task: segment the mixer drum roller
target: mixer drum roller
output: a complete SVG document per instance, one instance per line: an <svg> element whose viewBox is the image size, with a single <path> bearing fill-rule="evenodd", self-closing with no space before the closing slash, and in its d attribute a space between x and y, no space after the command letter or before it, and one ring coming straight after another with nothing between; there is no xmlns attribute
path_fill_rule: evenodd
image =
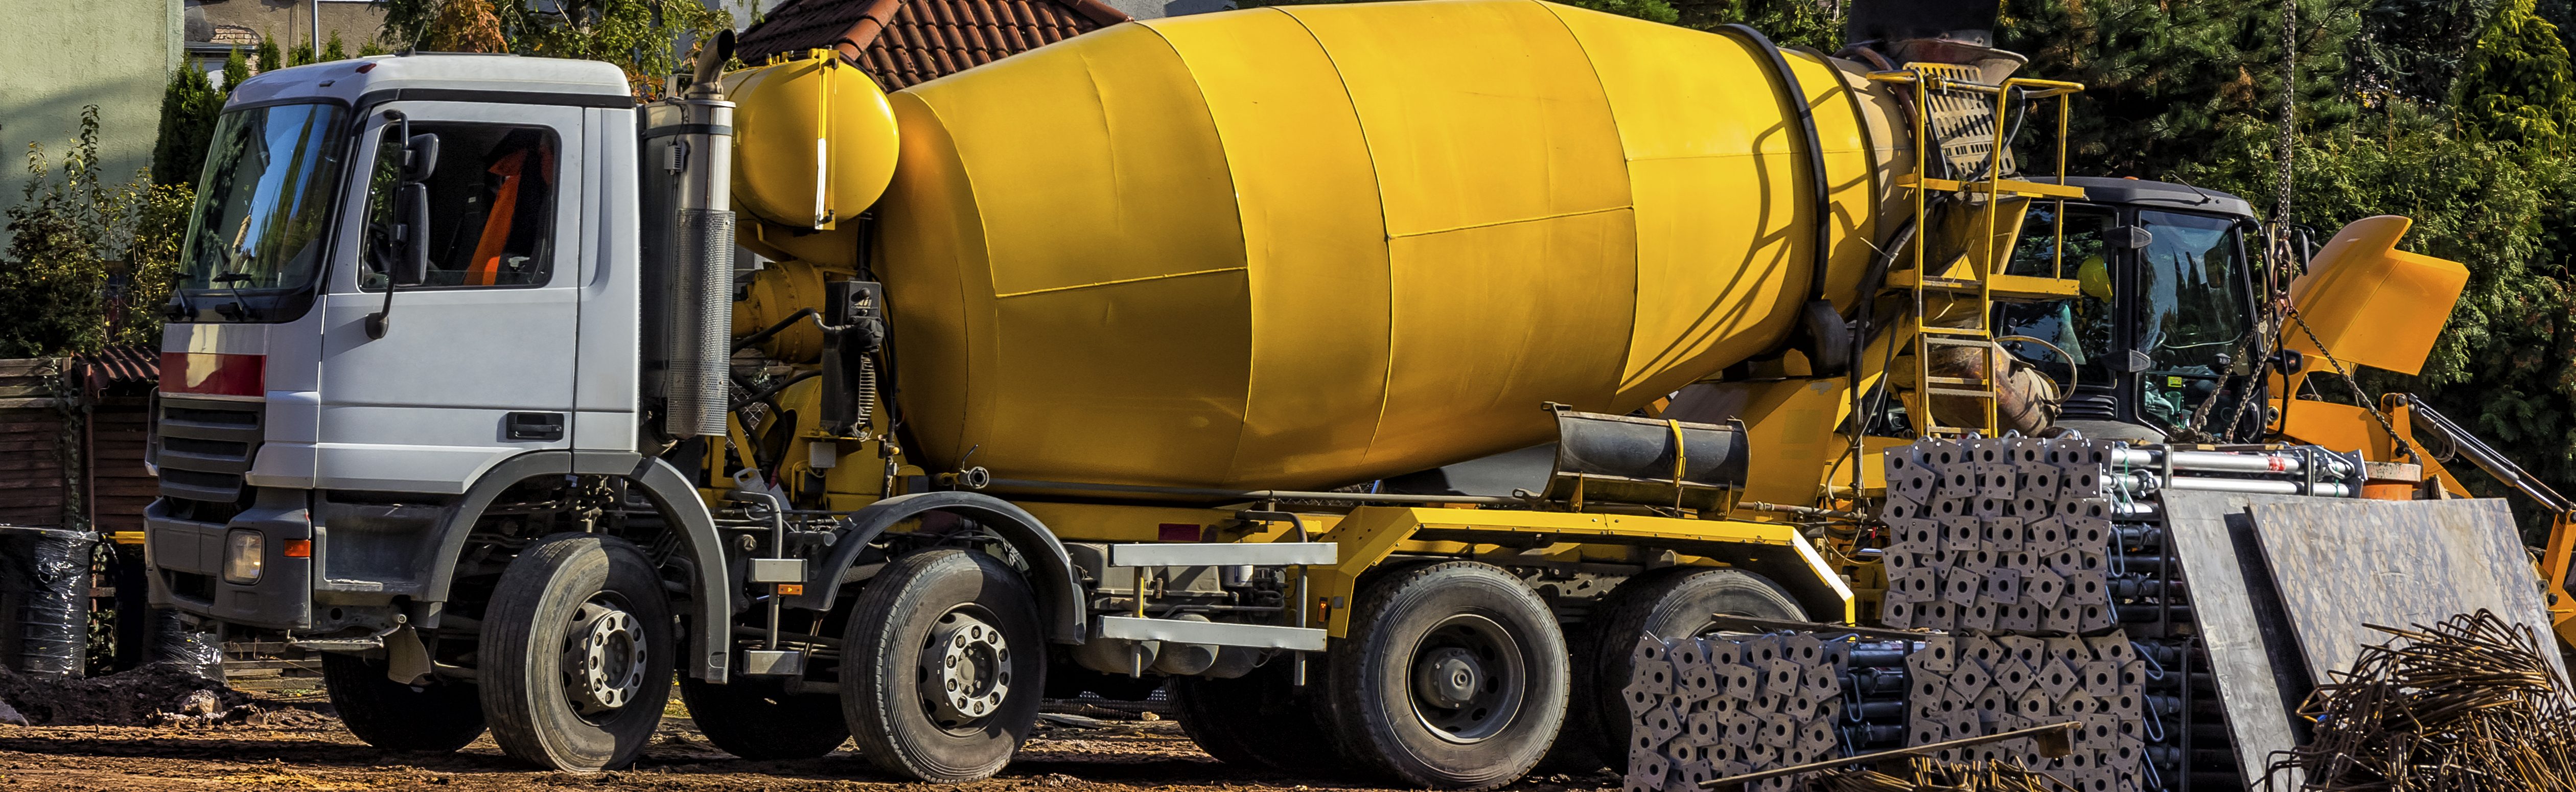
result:
<svg viewBox="0 0 2576 792"><path fill-rule="evenodd" d="M1529 445L1553 436L1543 401L1620 414L1783 342L1812 286L1815 207L1800 130L1766 52L1745 40L1528 0L1448 0L1265 8L1120 25L892 94L901 141L894 181L878 210L903 409L927 469L981 466L1004 478L1167 486L1309 488L1347 484ZM1848 310L1904 154L1895 104L1851 64L1785 52L1814 112L1832 208L1828 294Z"/></svg>

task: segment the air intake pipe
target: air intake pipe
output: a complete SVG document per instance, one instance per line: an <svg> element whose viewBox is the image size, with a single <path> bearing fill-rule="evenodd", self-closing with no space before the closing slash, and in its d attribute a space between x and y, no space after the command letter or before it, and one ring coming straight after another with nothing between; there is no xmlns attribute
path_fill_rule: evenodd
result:
<svg viewBox="0 0 2576 792"><path fill-rule="evenodd" d="M724 435L730 403L729 371L733 292L734 213L730 210L734 104L726 99L717 78L722 64L732 56L732 32L722 30L701 55L687 93L646 108L647 184L659 179L664 199L646 207L646 217L667 219L648 234L647 328L660 327L656 339L662 363L657 390L664 400L663 433L672 438Z"/></svg>

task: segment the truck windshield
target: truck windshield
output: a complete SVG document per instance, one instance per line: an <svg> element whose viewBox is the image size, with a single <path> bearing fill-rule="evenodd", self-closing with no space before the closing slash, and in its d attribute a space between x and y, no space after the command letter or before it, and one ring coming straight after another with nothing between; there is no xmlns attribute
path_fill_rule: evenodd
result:
<svg viewBox="0 0 2576 792"><path fill-rule="evenodd" d="M225 112L213 133L181 257L180 291L194 307L212 310L217 318L239 321L281 320L278 296L303 292L316 278L324 258L331 201L337 196L348 141L340 132L344 108L323 104L284 104Z"/></svg>

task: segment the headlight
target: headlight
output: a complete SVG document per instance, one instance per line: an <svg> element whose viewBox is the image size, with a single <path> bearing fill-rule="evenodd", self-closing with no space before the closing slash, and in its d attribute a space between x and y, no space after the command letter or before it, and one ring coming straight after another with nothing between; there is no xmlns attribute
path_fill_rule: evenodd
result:
<svg viewBox="0 0 2576 792"><path fill-rule="evenodd" d="M259 532L248 530L232 530L227 537L223 578L226 582L245 585L256 583L261 577L264 567L264 538Z"/></svg>

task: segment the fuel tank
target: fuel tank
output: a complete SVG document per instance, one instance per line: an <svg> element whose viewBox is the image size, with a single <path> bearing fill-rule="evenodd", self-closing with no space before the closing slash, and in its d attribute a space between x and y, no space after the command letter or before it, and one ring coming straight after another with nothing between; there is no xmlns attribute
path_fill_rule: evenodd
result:
<svg viewBox="0 0 2576 792"><path fill-rule="evenodd" d="M926 469L988 468L998 478L1195 487L1310 488L1344 485L1526 446L1554 436L1547 401L1590 412L1625 413L1728 365L1780 347L1813 289L1816 222L1831 228L1826 294L1847 310L1889 207L1892 174L1910 160L1892 97L1863 78L1863 66L1785 51L1803 96L1790 97L1765 50L1746 40L1529 0L1439 0L1261 8L1119 25L891 94L901 150L879 217L877 273L889 287L899 403ZM1806 139L1791 102L1812 108L1823 178L1806 173ZM1818 216L1819 181L1831 208Z"/></svg>

